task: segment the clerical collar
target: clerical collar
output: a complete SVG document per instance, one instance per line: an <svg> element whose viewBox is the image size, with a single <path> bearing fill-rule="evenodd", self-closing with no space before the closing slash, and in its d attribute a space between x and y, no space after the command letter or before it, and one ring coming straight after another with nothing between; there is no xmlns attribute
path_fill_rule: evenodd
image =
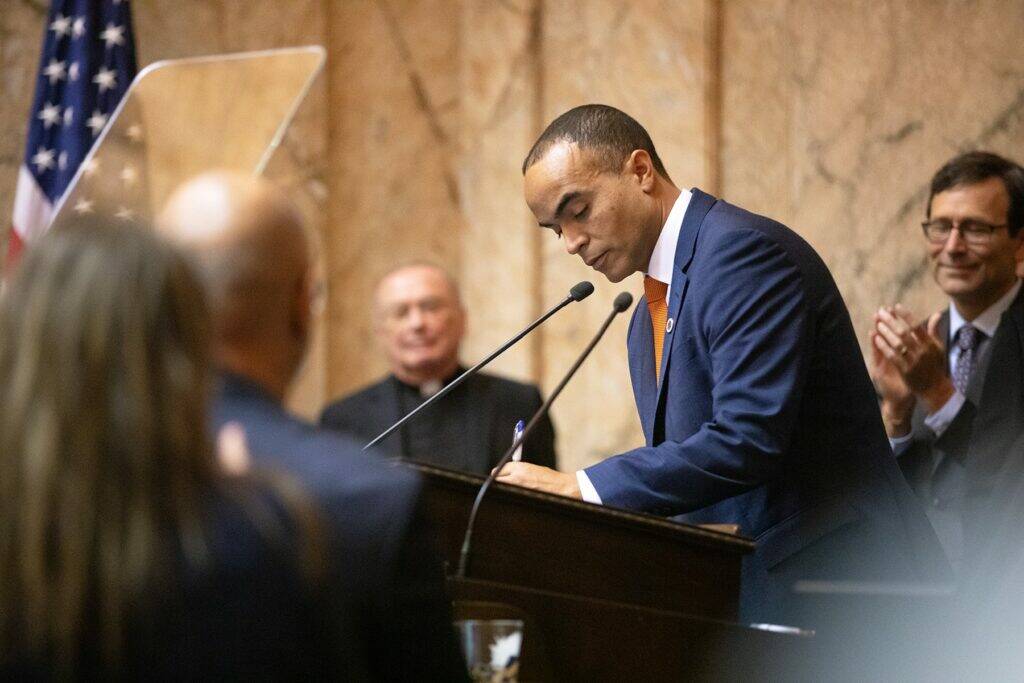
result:
<svg viewBox="0 0 1024 683"><path fill-rule="evenodd" d="M464 366L458 365L452 373L442 380L434 379L428 380L420 385L416 385L405 382L394 375L391 375L399 385L411 392L417 393L424 399L431 397L465 371Z"/></svg>
<svg viewBox="0 0 1024 683"><path fill-rule="evenodd" d="M418 387L421 396L426 399L434 395L443 387L442 380L432 379L426 381Z"/></svg>

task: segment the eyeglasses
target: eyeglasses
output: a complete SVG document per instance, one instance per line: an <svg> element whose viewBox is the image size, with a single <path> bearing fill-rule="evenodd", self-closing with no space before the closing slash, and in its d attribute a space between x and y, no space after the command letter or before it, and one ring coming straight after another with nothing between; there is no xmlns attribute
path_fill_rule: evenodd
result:
<svg viewBox="0 0 1024 683"><path fill-rule="evenodd" d="M968 245L984 245L990 242L996 229L1007 227L1007 224L994 225L979 220L967 219L955 224L947 219L937 219L923 222L922 226L925 237L933 244L942 244L946 242L954 229L959 230L961 236Z"/></svg>

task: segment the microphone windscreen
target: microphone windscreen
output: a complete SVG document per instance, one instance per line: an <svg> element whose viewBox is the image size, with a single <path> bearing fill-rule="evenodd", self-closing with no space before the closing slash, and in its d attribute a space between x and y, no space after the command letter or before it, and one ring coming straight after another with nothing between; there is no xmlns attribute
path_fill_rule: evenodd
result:
<svg viewBox="0 0 1024 683"><path fill-rule="evenodd" d="M618 312L623 312L629 308L633 300L633 296L627 292L622 292L617 295L613 302L613 309Z"/></svg>
<svg viewBox="0 0 1024 683"><path fill-rule="evenodd" d="M594 285L588 281L581 281L570 289L569 296L575 301L580 301L591 295L594 291Z"/></svg>

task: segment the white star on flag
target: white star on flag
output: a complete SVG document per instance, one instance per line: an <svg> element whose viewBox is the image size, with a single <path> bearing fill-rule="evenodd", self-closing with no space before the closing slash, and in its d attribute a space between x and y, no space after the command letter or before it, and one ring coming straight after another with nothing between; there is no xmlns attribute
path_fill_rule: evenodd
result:
<svg viewBox="0 0 1024 683"><path fill-rule="evenodd" d="M91 117L87 120L85 125L92 130L92 133L95 138L106 124L108 116L97 110L95 110Z"/></svg>
<svg viewBox="0 0 1024 683"><path fill-rule="evenodd" d="M116 71L102 67L101 67L97 74L93 79L93 82L99 86L99 92L102 93L107 90L111 90L116 88Z"/></svg>
<svg viewBox="0 0 1024 683"><path fill-rule="evenodd" d="M59 61L55 59L51 59L50 63L43 69L43 73L48 79L51 85L55 84L58 81L66 78L66 61Z"/></svg>
<svg viewBox="0 0 1024 683"><path fill-rule="evenodd" d="M126 186L131 186L136 182L138 173L131 165L125 165L120 174L120 178Z"/></svg>
<svg viewBox="0 0 1024 683"><path fill-rule="evenodd" d="M108 23L104 31L100 32L100 39L104 41L107 49L109 49L115 45L124 45L125 41L124 35L125 25L115 25L112 23Z"/></svg>
<svg viewBox="0 0 1024 683"><path fill-rule="evenodd" d="M37 167L37 171L41 173L48 169L53 169L55 162L55 150L51 149L46 149L40 146L37 152L32 158L30 162Z"/></svg>
<svg viewBox="0 0 1024 683"><path fill-rule="evenodd" d="M70 34L72 21L71 17L65 16L62 14L58 14L54 21L51 23L49 28L54 31L58 38Z"/></svg>
<svg viewBox="0 0 1024 683"><path fill-rule="evenodd" d="M59 121L61 117L60 108L58 105L51 103L47 103L40 111L37 118L43 121L45 129L48 129Z"/></svg>
<svg viewBox="0 0 1024 683"><path fill-rule="evenodd" d="M125 221L128 221L132 219L135 213L125 206L121 206L115 214L115 217Z"/></svg>
<svg viewBox="0 0 1024 683"><path fill-rule="evenodd" d="M77 213L82 214L88 213L92 212L94 201L83 198L79 199L75 205L74 209Z"/></svg>
<svg viewBox="0 0 1024 683"><path fill-rule="evenodd" d="M98 158L94 157L89 159L82 164L83 173L84 177L88 178L94 175L99 168L100 162Z"/></svg>
<svg viewBox="0 0 1024 683"><path fill-rule="evenodd" d="M93 177L85 169L84 159L92 156L90 149L105 133L137 70L129 0L20 0L38 10L43 41L28 86L35 86L31 112L26 112L28 138L23 142L8 232L5 263L12 266L31 243L60 221L63 210L73 217L77 201L86 195L74 190L76 182L94 183L106 176L112 190L126 196L112 200L111 213L121 203L133 211L133 220L137 220L143 207L135 196L147 182L146 170L138 160L144 150L127 136L121 136L113 145L119 148ZM89 201L83 206L97 213L104 202L91 190L86 190ZM0 25L8 5L19 5L15 0L0 0ZM136 172L119 179L119 174L129 161ZM9 52L6 44L0 35L0 52ZM0 82L7 75L0 66ZM123 180L134 183L127 188Z"/></svg>

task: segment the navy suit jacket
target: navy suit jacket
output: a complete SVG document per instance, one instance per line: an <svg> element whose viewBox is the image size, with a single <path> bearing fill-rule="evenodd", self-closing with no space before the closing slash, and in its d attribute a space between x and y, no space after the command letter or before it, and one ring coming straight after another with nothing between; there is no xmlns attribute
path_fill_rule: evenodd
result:
<svg viewBox="0 0 1024 683"><path fill-rule="evenodd" d="M360 445L343 436L320 430L289 415L273 398L248 379L230 374L223 376L222 390L214 413L217 427L233 421L243 426L255 466L264 469L277 470L295 477L319 503L328 523L335 603L331 605L344 619L343 640L336 646L348 656L344 680L466 680L466 670L455 639L441 565L420 502L420 480L415 473L363 455Z"/></svg>
<svg viewBox="0 0 1024 683"><path fill-rule="evenodd" d="M898 469L886 439L876 400L846 307L826 265L804 240L781 224L735 207L695 189L681 228L675 258L659 383L654 369L652 327L645 299L637 305L629 327L628 344L631 379L647 445L587 468L586 472L605 504L674 517L689 523L734 523L757 542L757 550L744 564L741 612L748 619L786 619L787 593L798 579L948 579L948 568L929 524Z"/></svg>
<svg viewBox="0 0 1024 683"><path fill-rule="evenodd" d="M924 422L926 412L919 403L913 415L912 442L899 457L899 463L912 487L923 499L924 504L954 510L962 519L963 572L969 575L991 536L991 513L1005 503L999 490L1016 486L1016 482L1024 479L1024 462L1015 456L1013 444L1024 432L1024 287L1003 314L993 338L980 358L966 389L965 403L942 435L937 437ZM949 344L949 310L941 314L938 335ZM955 498L948 501L945 492L954 490Z"/></svg>

